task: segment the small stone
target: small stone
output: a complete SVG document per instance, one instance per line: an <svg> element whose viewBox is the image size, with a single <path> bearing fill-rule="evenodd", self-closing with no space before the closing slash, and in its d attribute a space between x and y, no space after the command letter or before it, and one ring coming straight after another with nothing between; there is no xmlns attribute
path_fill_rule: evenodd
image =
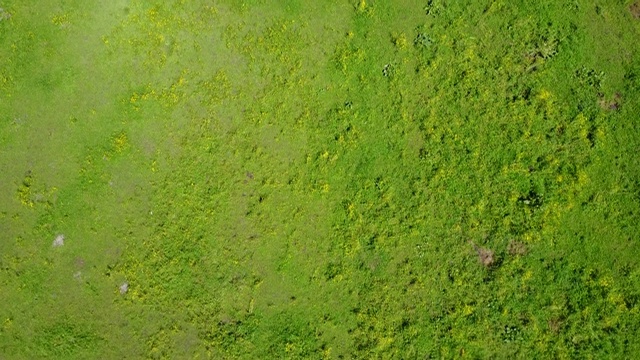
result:
<svg viewBox="0 0 640 360"><path fill-rule="evenodd" d="M64 245L64 240L65 238L63 234L58 234L60 235L57 235L53 242L52 246L55 247L60 247Z"/></svg>
<svg viewBox="0 0 640 360"><path fill-rule="evenodd" d="M119 288L120 294L126 294L128 291L129 286L128 282L124 282Z"/></svg>

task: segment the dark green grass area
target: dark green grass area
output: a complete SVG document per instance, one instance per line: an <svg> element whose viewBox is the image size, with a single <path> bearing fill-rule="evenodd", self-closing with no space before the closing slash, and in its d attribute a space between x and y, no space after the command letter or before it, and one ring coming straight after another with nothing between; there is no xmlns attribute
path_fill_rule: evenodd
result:
<svg viewBox="0 0 640 360"><path fill-rule="evenodd" d="M37 1L0 1L0 317L0 359L72 358L385 359L461 358L632 358L640 352L640 42L640 6L627 1L455 2L437 0L209 1ZM64 246L51 245L63 233Z"/></svg>

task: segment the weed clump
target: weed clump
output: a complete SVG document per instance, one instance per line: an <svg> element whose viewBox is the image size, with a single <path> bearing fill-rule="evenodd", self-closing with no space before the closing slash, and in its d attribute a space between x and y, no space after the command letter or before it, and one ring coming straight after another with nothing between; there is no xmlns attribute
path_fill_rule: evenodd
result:
<svg viewBox="0 0 640 360"><path fill-rule="evenodd" d="M427 48L432 45L433 41L426 33L418 33L414 40L414 46L417 48Z"/></svg>
<svg viewBox="0 0 640 360"><path fill-rule="evenodd" d="M394 46L400 49L403 49L407 47L408 41L405 34L403 33L399 33L401 34L392 34L391 38Z"/></svg>

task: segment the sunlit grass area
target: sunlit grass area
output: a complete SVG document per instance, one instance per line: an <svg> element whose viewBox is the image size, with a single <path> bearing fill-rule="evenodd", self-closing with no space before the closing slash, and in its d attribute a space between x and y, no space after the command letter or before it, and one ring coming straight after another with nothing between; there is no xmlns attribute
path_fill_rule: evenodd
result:
<svg viewBox="0 0 640 360"><path fill-rule="evenodd" d="M217 359L631 358L640 353L640 31L640 1L525 2L416 0L216 0L0 1L0 359L212 358Z"/></svg>

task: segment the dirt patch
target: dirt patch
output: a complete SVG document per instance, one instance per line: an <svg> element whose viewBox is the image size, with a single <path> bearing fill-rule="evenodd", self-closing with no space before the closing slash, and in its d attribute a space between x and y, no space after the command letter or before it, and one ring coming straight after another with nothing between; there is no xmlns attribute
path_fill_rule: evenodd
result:
<svg viewBox="0 0 640 360"><path fill-rule="evenodd" d="M629 6L629 10L632 16L636 19L640 19L640 1L636 1Z"/></svg>
<svg viewBox="0 0 640 360"><path fill-rule="evenodd" d="M508 245L507 250L510 255L515 256L521 256L526 254L527 253L527 249L526 245L522 242L514 240L511 240Z"/></svg>
<svg viewBox="0 0 640 360"><path fill-rule="evenodd" d="M478 258L481 264L486 267L490 267L494 265L496 261L494 251L491 250L486 248L482 248L473 243L472 244L472 245L478 256Z"/></svg>
<svg viewBox="0 0 640 360"><path fill-rule="evenodd" d="M557 335L560 331L562 328L562 323L561 319L557 318L553 318L549 320L548 321L548 326L550 331L555 335Z"/></svg>
<svg viewBox="0 0 640 360"><path fill-rule="evenodd" d="M612 110L614 111L619 110L622 104L622 95L619 93L615 93L612 98L608 99L605 98L604 95L600 94L599 97L598 104L602 109L607 110Z"/></svg>

